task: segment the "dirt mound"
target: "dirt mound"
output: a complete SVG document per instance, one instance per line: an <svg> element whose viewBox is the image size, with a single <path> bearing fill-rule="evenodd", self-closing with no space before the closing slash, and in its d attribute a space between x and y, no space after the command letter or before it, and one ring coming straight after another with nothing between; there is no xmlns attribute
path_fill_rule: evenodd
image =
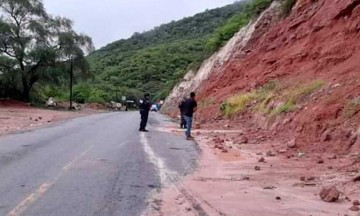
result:
<svg viewBox="0 0 360 216"><path fill-rule="evenodd" d="M90 104L86 104L85 107L86 108L94 110L104 110L106 109L105 105L98 103L88 103Z"/></svg>
<svg viewBox="0 0 360 216"><path fill-rule="evenodd" d="M4 100L0 100L0 107L7 107L22 108L26 108L30 107L30 104L28 103L23 102L10 99L6 99Z"/></svg>

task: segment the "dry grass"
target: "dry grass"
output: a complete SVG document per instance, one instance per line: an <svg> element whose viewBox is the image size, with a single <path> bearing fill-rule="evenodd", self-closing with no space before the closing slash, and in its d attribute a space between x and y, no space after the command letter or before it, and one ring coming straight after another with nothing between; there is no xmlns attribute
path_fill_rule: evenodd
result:
<svg viewBox="0 0 360 216"><path fill-rule="evenodd" d="M310 83L303 85L299 85L292 87L286 87L282 85L277 81L271 81L266 84L260 89L245 93L234 96L229 98L222 104L220 109L226 117L231 117L237 114L245 111L250 105L254 104L256 105L251 107L253 112L259 112L271 116L275 116L280 114L292 112L296 111L298 104L304 101L315 92L321 89L327 82L321 80L317 80ZM274 102L278 102L279 106L277 108L269 103L275 104Z"/></svg>
<svg viewBox="0 0 360 216"><path fill-rule="evenodd" d="M354 116L355 115L360 112L360 99L351 99L353 100L349 100L346 104L344 109L343 114L346 118L350 118Z"/></svg>

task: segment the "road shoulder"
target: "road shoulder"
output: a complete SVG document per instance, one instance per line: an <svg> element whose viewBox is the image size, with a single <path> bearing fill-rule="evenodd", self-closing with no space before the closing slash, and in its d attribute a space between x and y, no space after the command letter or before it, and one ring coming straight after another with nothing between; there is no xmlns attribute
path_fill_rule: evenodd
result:
<svg viewBox="0 0 360 216"><path fill-rule="evenodd" d="M326 215L357 215L357 213L349 210L353 201L360 198L358 184L351 181L357 174L339 166L351 161L346 157L325 160L325 163L318 163L311 157L300 155L289 150L282 143L240 144L235 143L233 138L244 135L237 130L217 131L198 130L196 139L203 153L200 159L198 170L180 181L168 186L158 198L158 211L147 212L146 216L171 215L177 216L200 215L254 215L259 216L264 215L315 215L319 216ZM319 194L322 187L335 184L342 193L339 200L334 203L328 203L321 200ZM179 133L178 128L168 129L175 133ZM341 164L335 161L341 159Z"/></svg>

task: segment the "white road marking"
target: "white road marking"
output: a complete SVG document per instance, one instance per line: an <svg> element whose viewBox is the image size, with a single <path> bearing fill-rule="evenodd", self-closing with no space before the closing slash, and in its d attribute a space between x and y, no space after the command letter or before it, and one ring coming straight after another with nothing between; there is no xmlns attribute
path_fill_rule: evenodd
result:
<svg viewBox="0 0 360 216"><path fill-rule="evenodd" d="M143 146L145 152L151 162L156 168L158 172L158 174L160 178L161 185L164 186L176 179L177 179L177 173L168 169L164 160L155 153L149 144L149 143L146 137L145 133L141 133L140 136L140 141Z"/></svg>

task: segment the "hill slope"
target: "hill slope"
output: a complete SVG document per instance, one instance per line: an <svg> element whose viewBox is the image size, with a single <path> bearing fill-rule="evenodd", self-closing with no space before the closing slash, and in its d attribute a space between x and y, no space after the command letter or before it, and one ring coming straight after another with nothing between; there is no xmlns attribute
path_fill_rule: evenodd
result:
<svg viewBox="0 0 360 216"><path fill-rule="evenodd" d="M360 35L360 0L331 1L321 0L316 1L306 0L298 0L288 17L275 22L269 17L265 16L253 23L255 31L251 33L240 49L231 49L230 57L218 67L212 68L207 77L197 84L194 90L198 92L199 110L197 117L198 121L211 127L224 125L245 130L252 136L248 141L252 143L273 142L280 143L280 149L287 148L282 144L292 141L296 147L287 151L294 153L298 149L308 154L313 153L355 153L359 151L360 143L360 132L359 128L360 114L360 83L359 68L360 47L358 42ZM169 101L163 111L173 115L177 115L177 105ZM175 88L171 95L180 95L179 88Z"/></svg>
<svg viewBox="0 0 360 216"><path fill-rule="evenodd" d="M150 31L142 33L136 33L129 39L117 41L106 46L97 51L88 57L92 69L95 74L96 79L95 83L98 87L107 91L113 98L116 92L117 95L124 94L130 96L137 96L145 92L149 92L157 98L165 98L174 85L181 79L188 69L192 68L196 69L200 64L202 60L210 54L206 49L206 45L217 29L225 24L229 19L243 10L246 1L242 1L224 7L206 11L184 19L157 27Z"/></svg>

